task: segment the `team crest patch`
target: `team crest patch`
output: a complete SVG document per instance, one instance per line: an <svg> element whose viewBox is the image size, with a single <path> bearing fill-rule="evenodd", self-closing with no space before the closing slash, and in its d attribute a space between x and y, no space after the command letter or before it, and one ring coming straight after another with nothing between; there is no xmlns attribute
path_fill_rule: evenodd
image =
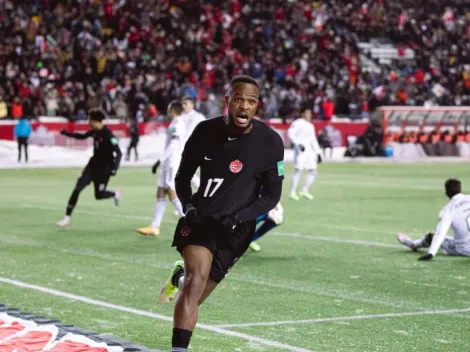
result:
<svg viewBox="0 0 470 352"><path fill-rule="evenodd" d="M284 163L283 161L279 161L277 164L278 176L283 176L284 174Z"/></svg>
<svg viewBox="0 0 470 352"><path fill-rule="evenodd" d="M243 164L238 159L233 161L232 161L229 166L230 171L233 173L238 173L242 170L243 166Z"/></svg>
<svg viewBox="0 0 470 352"><path fill-rule="evenodd" d="M188 225L184 224L181 229L180 232L181 236L185 237L189 236L191 230L190 229Z"/></svg>

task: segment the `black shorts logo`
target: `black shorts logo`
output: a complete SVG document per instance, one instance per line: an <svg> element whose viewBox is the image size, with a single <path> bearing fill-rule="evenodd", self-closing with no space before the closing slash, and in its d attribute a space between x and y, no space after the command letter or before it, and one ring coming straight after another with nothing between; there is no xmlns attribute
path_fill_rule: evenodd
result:
<svg viewBox="0 0 470 352"><path fill-rule="evenodd" d="M189 236L189 235L191 231L188 225L184 224L181 228L180 231L180 233L182 237L186 237Z"/></svg>

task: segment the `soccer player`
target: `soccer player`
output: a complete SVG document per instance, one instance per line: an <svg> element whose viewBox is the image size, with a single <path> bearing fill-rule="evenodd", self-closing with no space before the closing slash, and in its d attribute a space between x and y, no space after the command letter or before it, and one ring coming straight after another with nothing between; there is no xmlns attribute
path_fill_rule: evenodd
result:
<svg viewBox="0 0 470 352"><path fill-rule="evenodd" d="M228 106L228 116L222 116L199 123L186 144L182 155L182 159L176 177L176 191L185 211L185 217L180 219L176 227L173 244L183 257L183 261L176 262L169 278L160 291L160 301L169 301L175 299L180 289L174 312L174 326L172 340L172 352L183 352L187 350L197 319L199 305L208 297L250 245L255 231L255 218L272 210L280 200L284 170L283 158L284 154L284 145L279 135L264 123L253 119L257 109L259 90L257 82L249 76L236 76L231 81L225 99ZM190 181L197 167L201 167L201 187L193 196ZM261 187L263 191L260 197Z"/></svg>
<svg viewBox="0 0 470 352"><path fill-rule="evenodd" d="M288 137L294 145L294 171L290 193L290 198L294 200L299 200L299 196L304 197L310 200L314 198L308 191L315 180L317 175L317 164L322 161L320 148L316 137L315 128L311 122L312 114L312 110L305 107L301 109L299 118L293 122L288 130ZM300 194L297 194L297 188L302 170L307 170L308 172L305 179L305 183Z"/></svg>
<svg viewBox="0 0 470 352"><path fill-rule="evenodd" d="M284 220L283 213L283 208L280 201L275 208L270 211L266 214L259 216L256 220L256 225L259 226L256 231L253 240L250 245L250 249L255 252L261 251L261 248L257 241L268 232L278 226L282 224Z"/></svg>
<svg viewBox="0 0 470 352"><path fill-rule="evenodd" d="M175 207L179 216L184 216L181 203L177 197L175 186L175 177L181 157L181 153L182 147L180 138L184 135L186 128L181 119L183 108L181 102L177 101L173 101L169 104L167 114L171 122L167 130L166 146L163 156L152 167L152 173L155 174L159 166L162 165L162 170L157 185L157 202L155 208L154 217L151 225L136 230L142 235L155 236L160 235L160 226L166 207L166 195Z"/></svg>
<svg viewBox="0 0 470 352"><path fill-rule="evenodd" d="M77 202L81 191L93 181L95 197L98 200L113 198L116 206L119 206L120 197L120 193L118 189L113 192L106 190L110 176L115 176L120 164L122 153L119 147L118 142L111 130L106 127L103 123L105 116L104 112L99 109L92 109L89 113L89 125L91 129L85 133L72 133L62 129L61 134L77 139L86 139L93 136L94 144L94 150L93 154L78 180L68 202L65 217L57 223L57 227L66 227L70 226L70 217Z"/></svg>
<svg viewBox="0 0 470 352"><path fill-rule="evenodd" d="M138 121L133 120L128 123L128 129L130 140L130 142L127 149L126 156L126 161L130 161L130 158L131 150L134 149L135 160L137 163L138 159L138 149L137 149L139 141L140 135L139 128L137 122Z"/></svg>
<svg viewBox="0 0 470 352"><path fill-rule="evenodd" d="M186 127L186 133L182 142L183 147L194 130L197 125L201 122L207 119L200 113L195 110L194 107L195 106L194 101L190 96L184 96L182 99L183 109L184 113L181 118L184 123ZM196 189L198 189L200 185L200 181L199 177L195 174L192 179L191 182Z"/></svg>
<svg viewBox="0 0 470 352"><path fill-rule="evenodd" d="M430 260L434 258L441 247L444 254L454 256L470 256L470 195L465 195L461 193L461 182L456 179L448 179L445 183L445 192L450 201L441 211L439 215L439 221L435 233L429 233L421 239L413 240L404 233L398 233L397 238L400 243L410 248L414 251L421 248L429 248L428 253L420 257L419 260ZM446 236L448 231L451 226L454 233L454 238Z"/></svg>

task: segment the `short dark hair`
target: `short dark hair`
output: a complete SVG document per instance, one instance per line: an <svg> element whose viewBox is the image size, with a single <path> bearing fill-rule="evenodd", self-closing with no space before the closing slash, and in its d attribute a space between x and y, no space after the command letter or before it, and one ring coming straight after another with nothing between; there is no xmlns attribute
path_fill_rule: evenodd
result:
<svg viewBox="0 0 470 352"><path fill-rule="evenodd" d="M174 111L177 116L181 115L183 111L183 107L181 102L177 100L174 100L169 103L168 108Z"/></svg>
<svg viewBox="0 0 470 352"><path fill-rule="evenodd" d="M312 107L309 105L304 104L304 105L301 106L300 111L300 115L301 115L307 110L311 110L313 111Z"/></svg>
<svg viewBox="0 0 470 352"><path fill-rule="evenodd" d="M451 178L452 179L447 179L445 183L445 187L446 195L450 198L451 198L457 194L461 193L461 182L460 180Z"/></svg>
<svg viewBox="0 0 470 352"><path fill-rule="evenodd" d="M93 108L95 109L90 109L88 113L89 117L90 120L97 121L103 121L106 117L106 115L103 110L98 108Z"/></svg>
<svg viewBox="0 0 470 352"><path fill-rule="evenodd" d="M245 75L238 75L234 77L230 80L229 87L227 94L228 95L230 95L232 90L233 86L238 83L242 83L251 84L255 86L258 90L259 91L260 90L259 85L255 79L249 76Z"/></svg>
<svg viewBox="0 0 470 352"><path fill-rule="evenodd" d="M181 100L181 102L187 101L191 101L194 105L195 104L195 100L197 100L192 97L188 95L184 95Z"/></svg>

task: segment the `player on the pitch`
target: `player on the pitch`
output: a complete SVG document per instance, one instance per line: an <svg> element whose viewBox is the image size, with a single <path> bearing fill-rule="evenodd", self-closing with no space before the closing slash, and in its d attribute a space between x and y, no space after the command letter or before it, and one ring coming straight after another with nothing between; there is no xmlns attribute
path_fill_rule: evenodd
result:
<svg viewBox="0 0 470 352"><path fill-rule="evenodd" d="M161 173L157 185L157 202L155 208L153 221L150 226L140 228L136 231L143 235L156 236L160 234L160 226L166 207L166 195L175 207L179 216L184 216L181 203L177 197L175 189L175 177L181 158L182 145L181 142L181 136L184 135L186 128L181 120L181 116L183 109L182 104L178 101L172 101L169 105L167 115L171 122L167 130L167 136L165 150L163 156L152 167L152 173L155 174L159 166L162 165Z"/></svg>
<svg viewBox="0 0 470 352"><path fill-rule="evenodd" d="M255 80L247 76L238 76L232 79L226 97L229 112L227 116L222 116L202 122L197 126L185 146L176 178L176 189L186 215L180 219L176 228L173 243L184 259L175 263L170 276L162 288L160 294L160 301L173 300L181 289L175 306L172 351L183 352L187 350L197 320L198 306L208 297L250 245L255 231L255 218L268 212L278 204L281 194L284 171L284 145L279 135L264 123L253 119L257 109L260 88ZM201 167L201 185L196 194L192 194L191 179L198 167ZM260 197L261 187L263 191Z"/></svg>
<svg viewBox="0 0 470 352"><path fill-rule="evenodd" d="M72 133L62 129L60 134L77 139L85 139L93 136L94 144L94 150L93 154L78 180L68 202L65 217L57 223L57 227L66 227L70 226L70 217L77 202L81 191L92 182L94 183L94 193L97 200L113 198L116 206L119 206L120 197L120 193L118 189L113 192L107 191L106 189L110 176L115 176L119 167L122 155L118 142L111 130L104 125L105 113L99 109L92 109L89 113L89 125L91 129L85 133Z"/></svg>
<svg viewBox="0 0 470 352"><path fill-rule="evenodd" d="M183 147L194 130L199 123L207 119L200 113L194 109L195 106L194 99L189 96L184 96L182 99L183 110L184 112L181 117L181 119L186 127L186 132L183 137L182 144ZM199 188L200 184L200 179L195 173L191 181L192 185L197 189Z"/></svg>
<svg viewBox="0 0 470 352"><path fill-rule="evenodd" d="M420 257L419 260L430 260L434 258L441 247L444 254L454 256L470 256L470 195L465 195L461 193L461 182L456 179L448 179L445 183L445 192L450 201L441 211L439 215L439 221L435 233L430 232L421 239L413 240L404 233L398 233L397 238L400 243L414 250L422 248L429 248L428 253ZM451 227L454 233L454 237L445 236Z"/></svg>
<svg viewBox="0 0 470 352"><path fill-rule="evenodd" d="M321 154L321 150L316 137L315 128L311 122L312 116L312 110L307 107L303 107L300 111L300 118L299 118L293 122L288 130L288 136L294 146L294 173L292 179L292 183L290 191L290 198L294 200L299 200L299 196L304 197L310 200L314 198L308 191L315 180L317 175L317 165L322 161ZM307 170L308 172L305 179L305 183L299 195L297 195L297 188L302 170Z"/></svg>
<svg viewBox="0 0 470 352"><path fill-rule="evenodd" d="M279 202L274 209L273 209L266 214L259 216L256 220L256 225L259 226L256 231L253 239L250 245L250 249L255 252L261 251L261 248L257 241L268 232L280 225L284 222L284 218L283 213L284 213L283 208L280 202Z"/></svg>

